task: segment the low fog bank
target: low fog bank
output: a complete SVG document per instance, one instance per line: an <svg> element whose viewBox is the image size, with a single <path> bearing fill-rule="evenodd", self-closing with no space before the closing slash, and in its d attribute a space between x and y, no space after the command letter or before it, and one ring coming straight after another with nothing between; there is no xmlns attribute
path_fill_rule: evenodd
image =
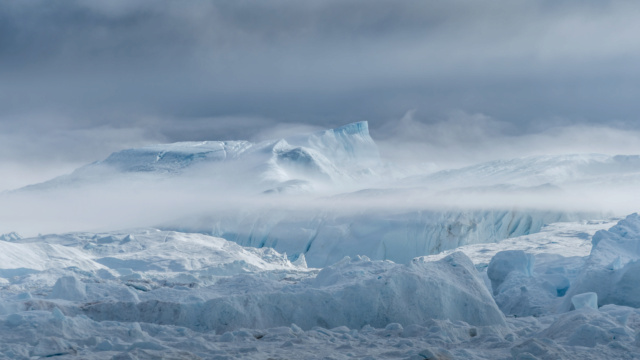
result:
<svg viewBox="0 0 640 360"><path fill-rule="evenodd" d="M295 215L300 218L313 219L367 216L374 218L391 218L402 215L411 217L422 212L447 213L487 210L503 210L520 212L547 211L562 213L581 213L580 218L600 218L615 215L620 216L637 211L640 198L638 186L631 184L616 186L580 186L570 189L548 186L526 188L510 186L440 190L421 188L366 189L354 192L334 195L301 194L239 194L236 189L221 187L214 183L196 180L163 180L150 185L146 180L137 182L113 182L96 187L92 186L58 190L53 189L2 194L0 213L0 234L15 231L24 236L31 236L41 233L56 233L72 231L104 231L118 229L144 227L169 227L186 230L202 218L219 219L239 219L279 214L284 218Z"/></svg>
<svg viewBox="0 0 640 360"><path fill-rule="evenodd" d="M224 238L242 245L259 248L270 247L294 260L303 253L310 267L323 267L334 263L345 256L365 255L373 259L385 259L404 264L417 256L430 255L469 244L496 242L507 238L535 233L548 223L597 219L630 213L640 198L640 191L589 193L556 189L459 189L443 191L415 188L393 189L368 189L350 193L319 197L313 194L263 194L241 195L234 190L187 181L165 181L154 185L113 183L99 188L88 187L63 190L29 191L5 195L2 199L0 234L14 231L27 238L39 234L85 231L92 233L149 227L184 232L197 232Z"/></svg>

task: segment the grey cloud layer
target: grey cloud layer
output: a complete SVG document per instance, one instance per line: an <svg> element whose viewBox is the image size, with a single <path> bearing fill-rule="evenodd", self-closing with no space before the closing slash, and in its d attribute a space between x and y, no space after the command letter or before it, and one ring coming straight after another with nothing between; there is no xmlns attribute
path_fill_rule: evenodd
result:
<svg viewBox="0 0 640 360"><path fill-rule="evenodd" d="M600 120L604 118L627 118L637 110L628 91L637 94L638 25L639 4L632 2L541 2L411 1L396 2L316 1L225 2L195 1L81 2L16 1L3 3L1 49L3 77L14 80L3 86L5 111L21 111L34 106L58 109L123 109L189 116L248 114L300 121L302 117L339 122L346 117L398 116L412 107L431 112L458 109L525 121L536 117L563 116Z"/></svg>
<svg viewBox="0 0 640 360"><path fill-rule="evenodd" d="M452 109L504 122L499 132L511 135L539 132L554 126L589 124L633 129L640 109L639 98L640 4L633 1L321 1L123 1L30 1L1 1L0 10L0 133L18 144L40 135L48 140L10 157L15 162L21 154L34 161L43 153L85 162L116 148L160 141L257 137L263 129L282 129L282 123L295 123L305 127L330 127L353 121L369 120L374 136L385 139L391 122L397 122L407 110L417 109L416 121L429 124L448 121ZM66 140L82 132L93 134L84 138L94 149L79 151ZM6 145L0 145L0 163L10 158ZM130 134L116 141L111 137L115 133Z"/></svg>

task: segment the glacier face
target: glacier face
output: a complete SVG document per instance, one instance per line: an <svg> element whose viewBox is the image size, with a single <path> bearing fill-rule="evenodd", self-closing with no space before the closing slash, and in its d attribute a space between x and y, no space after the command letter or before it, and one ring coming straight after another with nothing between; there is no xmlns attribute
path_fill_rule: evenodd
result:
<svg viewBox="0 0 640 360"><path fill-rule="evenodd" d="M217 216L202 219L199 225L185 221L181 223L181 230L192 230L209 233L251 247L271 247L294 258L303 253L310 266L319 267L330 265L345 256L365 255L373 259L390 260L400 263L407 263L414 257L438 253L445 250L454 249L462 245L490 242L537 232L547 223L577 220L590 215L576 213L572 214L555 211L475 210L441 211L428 210L411 212L375 211L342 214L338 211L298 212L281 210L277 211L261 211L232 217Z"/></svg>

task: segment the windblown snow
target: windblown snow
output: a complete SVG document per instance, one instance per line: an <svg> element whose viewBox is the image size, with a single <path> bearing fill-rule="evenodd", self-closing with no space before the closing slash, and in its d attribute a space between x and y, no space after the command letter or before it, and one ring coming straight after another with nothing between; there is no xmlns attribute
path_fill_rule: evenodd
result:
<svg viewBox="0 0 640 360"><path fill-rule="evenodd" d="M262 142L234 141L186 142L123 150L65 176L1 195L7 205L0 215L0 345L0 358L167 359L510 359L640 358L640 215L623 213L636 201L633 189L640 176L640 156L578 155L542 156L489 162L458 169L416 173L385 162L369 134L366 121L320 132ZM72 214L89 227L77 229L61 220ZM38 236L49 222L67 230ZM614 189L601 197L587 196L599 188ZM136 224L125 222L107 222L119 216Z"/></svg>

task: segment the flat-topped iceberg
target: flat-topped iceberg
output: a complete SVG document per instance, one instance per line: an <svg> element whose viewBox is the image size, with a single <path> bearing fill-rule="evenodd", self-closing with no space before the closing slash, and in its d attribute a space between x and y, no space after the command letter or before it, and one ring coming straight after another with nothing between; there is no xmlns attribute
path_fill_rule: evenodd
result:
<svg viewBox="0 0 640 360"><path fill-rule="evenodd" d="M367 122L358 122L334 129L280 139L259 142L241 141L209 141L162 144L123 150L112 154L104 160L79 168L71 174L25 188L31 190L88 186L100 186L112 181L131 181L137 175L141 175L145 181L152 183L170 178L186 179L199 178L208 180L213 185L229 190L235 186L247 195L268 191L287 182L300 181L323 184L350 183L362 178L363 170L380 165L380 158L377 146L370 136Z"/></svg>

